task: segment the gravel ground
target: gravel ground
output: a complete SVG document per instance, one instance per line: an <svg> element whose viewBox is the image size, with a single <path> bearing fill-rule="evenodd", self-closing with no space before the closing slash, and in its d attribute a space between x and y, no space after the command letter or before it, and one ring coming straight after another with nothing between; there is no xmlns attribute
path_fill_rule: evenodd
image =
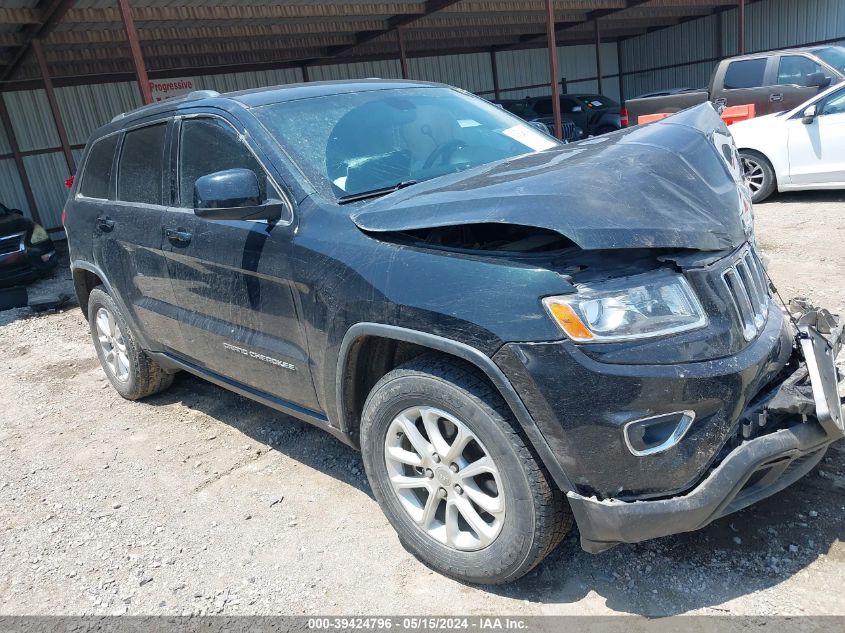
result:
<svg viewBox="0 0 845 633"><path fill-rule="evenodd" d="M22 309L0 313L0 342L3 385L0 412L0 614L518 614L845 614L841 583L845 573L845 448L836 444L816 471L783 493L696 532L591 555L581 552L574 532L535 572L507 587L466 586L431 572L404 550L370 494L358 454L322 432L191 376L179 375L172 390L137 404L122 400L104 379L80 311L34 316ZM820 193L780 196L756 208L758 235L783 296L806 295L820 304L845 312L845 195ZM64 269L31 289L31 297L70 290L69 273Z"/></svg>

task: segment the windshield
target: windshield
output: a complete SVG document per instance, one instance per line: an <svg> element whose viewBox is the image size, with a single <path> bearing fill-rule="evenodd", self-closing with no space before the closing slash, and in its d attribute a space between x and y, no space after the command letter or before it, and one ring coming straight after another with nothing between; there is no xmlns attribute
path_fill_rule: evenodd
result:
<svg viewBox="0 0 845 633"><path fill-rule="evenodd" d="M845 73L845 48L836 46L835 46L814 50L815 55L834 68L841 72Z"/></svg>
<svg viewBox="0 0 845 633"><path fill-rule="evenodd" d="M541 132L501 109L483 100L449 88L433 87L379 90L331 95L277 103L256 108L252 111L264 126L279 142L320 192L337 199L421 181L514 156L545 150L560 145L557 140Z"/></svg>

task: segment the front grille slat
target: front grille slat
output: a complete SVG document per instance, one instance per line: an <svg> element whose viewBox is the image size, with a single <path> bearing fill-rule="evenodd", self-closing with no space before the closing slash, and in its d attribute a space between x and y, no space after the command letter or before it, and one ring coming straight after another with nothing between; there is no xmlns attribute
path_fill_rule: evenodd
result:
<svg viewBox="0 0 845 633"><path fill-rule="evenodd" d="M721 275L722 285L727 292L729 302L734 308L742 326L744 338L750 341L758 334L765 324L768 309L769 291L759 262L750 248L746 248Z"/></svg>
<svg viewBox="0 0 845 633"><path fill-rule="evenodd" d="M0 255L5 255L17 252L22 250L22 246L24 233L14 234L0 237Z"/></svg>

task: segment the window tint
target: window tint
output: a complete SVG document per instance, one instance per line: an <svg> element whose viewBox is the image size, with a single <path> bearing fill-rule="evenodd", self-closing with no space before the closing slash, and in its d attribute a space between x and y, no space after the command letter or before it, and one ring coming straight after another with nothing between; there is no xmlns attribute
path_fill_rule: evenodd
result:
<svg viewBox="0 0 845 633"><path fill-rule="evenodd" d="M158 124L130 131L125 134L118 170L118 199L123 201L156 204L162 204L163 153L166 124Z"/></svg>
<svg viewBox="0 0 845 633"><path fill-rule="evenodd" d="M258 178L262 200L267 197L267 179L262 167L250 152L236 136L231 128L223 122L213 118L186 119L182 122L179 156L179 185L181 206L188 208L193 207L193 190L195 181L200 177L219 171L235 168L244 168L252 170Z"/></svg>
<svg viewBox="0 0 845 633"><path fill-rule="evenodd" d="M534 106L534 110L539 117L551 116L553 113L552 103L550 98L545 98L539 100L535 102Z"/></svg>
<svg viewBox="0 0 845 633"><path fill-rule="evenodd" d="M743 60L730 63L726 72L724 82L724 88L729 89L754 88L763 86L764 82L764 77L767 60L765 57L759 59Z"/></svg>
<svg viewBox="0 0 845 633"><path fill-rule="evenodd" d="M109 199L109 183L111 175L115 148L119 137L117 133L96 142L92 147L86 162L80 189L80 193L84 196L94 198Z"/></svg>
<svg viewBox="0 0 845 633"><path fill-rule="evenodd" d="M808 77L814 73L823 72L822 67L815 62L805 57L793 55L785 55L780 58L778 69L777 85L788 85L809 86Z"/></svg>
<svg viewBox="0 0 845 633"><path fill-rule="evenodd" d="M580 103L576 102L574 99L566 98L560 98L561 113L573 113L578 106L580 109L579 111L584 110Z"/></svg>
<svg viewBox="0 0 845 633"><path fill-rule="evenodd" d="M845 89L829 96L822 107L821 114L825 115L834 114L840 114L845 113Z"/></svg>

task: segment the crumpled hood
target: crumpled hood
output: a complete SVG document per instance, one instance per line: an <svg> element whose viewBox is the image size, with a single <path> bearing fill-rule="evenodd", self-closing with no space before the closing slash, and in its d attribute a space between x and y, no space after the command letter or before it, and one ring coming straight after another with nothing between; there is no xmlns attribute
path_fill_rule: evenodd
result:
<svg viewBox="0 0 845 633"><path fill-rule="evenodd" d="M426 181L362 205L351 217L358 227L367 232L390 232L482 223L506 223L558 231L584 249L640 248L687 248L701 250L722 250L737 247L747 239L741 214L739 162L729 132L710 104L703 104L655 123L569 145L557 149L518 157Z"/></svg>

